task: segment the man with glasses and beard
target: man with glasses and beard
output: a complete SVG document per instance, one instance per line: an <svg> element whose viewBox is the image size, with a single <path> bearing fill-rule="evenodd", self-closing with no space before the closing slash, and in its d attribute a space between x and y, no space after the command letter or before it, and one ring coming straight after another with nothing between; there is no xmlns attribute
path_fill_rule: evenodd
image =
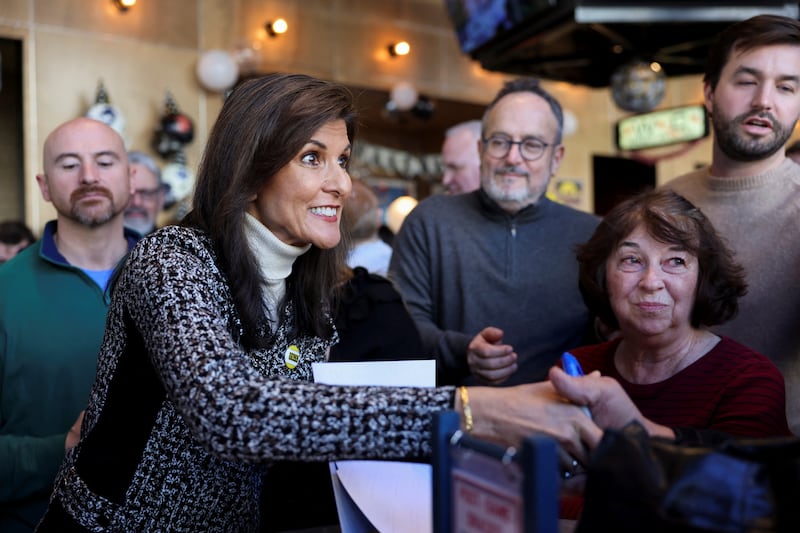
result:
<svg viewBox="0 0 800 533"><path fill-rule="evenodd" d="M153 159L145 153L138 151L130 151L128 154L129 164L135 187L129 203L124 214L126 227L131 229L142 235L147 235L156 229L159 214L164 207L167 187L162 180L161 170Z"/></svg>
<svg viewBox="0 0 800 533"><path fill-rule="evenodd" d="M0 480L0 532L32 531L46 509L53 480L66 451L76 444L80 421L95 374L98 351L104 331L108 302L107 287L115 269L137 241L137 235L124 229L123 213L132 191L127 155L122 138L109 126L88 118L77 118L59 126L45 139L42 174L35 176L44 200L54 205L57 219L46 224L41 239L18 254L15 260L0 267Z"/></svg>
<svg viewBox="0 0 800 533"><path fill-rule="evenodd" d="M785 155L784 149L800 115L800 21L779 16L760 15L732 25L720 34L709 55L704 78L704 100L715 133L711 165L672 180L665 186L678 192L702 210L735 252L747 275L748 293L740 300L738 316L713 330L718 334L726 335L770 357L782 372L786 383L787 417L792 432L800 434L800 250L797 232L800 215L800 167Z"/></svg>
<svg viewBox="0 0 800 533"><path fill-rule="evenodd" d="M389 276L397 285L418 327L426 354L436 358L438 384L514 384L546 379L548 370L565 350L587 343L591 321L578 289L578 265L575 255L575 246L588 240L598 223L597 217L548 200L545 195L548 183L559 167L565 150L562 144L563 116L561 105L535 79L523 78L507 82L483 114L481 138L476 142L480 160L481 188L461 195L434 195L425 199L407 216L395 241Z"/></svg>

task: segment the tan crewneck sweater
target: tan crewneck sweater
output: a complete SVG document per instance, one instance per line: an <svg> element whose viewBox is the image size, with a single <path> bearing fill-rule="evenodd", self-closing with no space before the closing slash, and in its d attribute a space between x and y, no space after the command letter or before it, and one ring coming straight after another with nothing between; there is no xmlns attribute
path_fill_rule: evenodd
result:
<svg viewBox="0 0 800 533"><path fill-rule="evenodd" d="M740 300L739 315L732 320L713 329L767 355L781 370L787 386L787 415L790 427L794 433L800 435L800 230L800 166L787 158L780 166L760 175L741 177L711 176L708 167L677 178L664 186L683 195L703 211L736 253L736 258L747 270L748 294Z"/></svg>

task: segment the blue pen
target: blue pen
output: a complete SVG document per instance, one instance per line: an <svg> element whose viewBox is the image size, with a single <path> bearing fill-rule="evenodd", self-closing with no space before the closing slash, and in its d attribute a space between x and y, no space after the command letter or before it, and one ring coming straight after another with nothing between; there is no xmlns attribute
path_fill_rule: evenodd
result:
<svg viewBox="0 0 800 533"><path fill-rule="evenodd" d="M561 358L562 366L564 370L568 375L577 377L585 375L577 359L569 352L564 352ZM592 416L590 409L586 406L582 406L581 408L591 420Z"/></svg>

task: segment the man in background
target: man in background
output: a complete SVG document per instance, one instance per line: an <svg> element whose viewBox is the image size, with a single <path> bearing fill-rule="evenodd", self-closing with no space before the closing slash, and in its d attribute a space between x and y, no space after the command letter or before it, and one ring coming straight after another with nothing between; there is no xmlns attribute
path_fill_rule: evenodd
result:
<svg viewBox="0 0 800 533"><path fill-rule="evenodd" d="M481 136L481 120L471 120L454 125L445 131L445 137L441 151L441 155L445 168L442 180L443 185L449 194L459 194L473 191L478 189L481 183L480 174L480 161L478 147Z"/></svg>
<svg viewBox="0 0 800 533"><path fill-rule="evenodd" d="M125 226L137 232L141 235L145 235L151 232L156 228L158 217L164 206L165 198L165 185L162 180L161 171L155 161L145 153L137 151L130 151L128 155L130 167L134 185L134 192L124 214L124 220Z"/></svg>
<svg viewBox="0 0 800 533"><path fill-rule="evenodd" d="M352 241L352 246L347 259L347 263L350 268L363 267L372 273L386 277L392 252L392 248L379 237L379 230L382 223L383 213L376 195L370 186L356 178L352 182L352 189L343 207L343 219L342 223Z"/></svg>
<svg viewBox="0 0 800 533"><path fill-rule="evenodd" d="M15 256L25 248L32 244L35 240L33 233L23 221L9 220L0 222L0 264L4 263Z"/></svg>
<svg viewBox="0 0 800 533"><path fill-rule="evenodd" d="M721 33L711 49L704 78L705 105L713 125L714 137L711 165L675 179L664 185L684 196L702 210L735 252L747 275L748 293L740 300L738 316L715 329L716 333L728 336L770 357L782 372L786 383L787 418L793 433L800 435L800 243L796 237L800 212L800 166L785 156L785 146L800 116L800 21L779 16L761 15L732 25Z"/></svg>
<svg viewBox="0 0 800 533"><path fill-rule="evenodd" d="M591 330L589 314L578 288L578 267L574 246L589 239L598 223L597 217L548 200L545 195L550 178L557 173L564 154L562 142L563 112L560 103L534 79L521 79L506 83L485 112L482 124L483 137L479 145L481 188L466 194L428 196L408 214L396 238L389 273L408 305L420 333L426 354L436 357L438 384L462 384L466 383L509 384L542 380L563 351L585 343Z"/></svg>
<svg viewBox="0 0 800 533"><path fill-rule="evenodd" d="M36 178L44 200L53 204L58 216L46 224L42 238L0 268L0 481L0 532L9 533L32 531L46 509L52 482L67 450L77 442L77 426L70 432L85 407L95 375L97 356L103 335L108 304L107 285L116 268L139 237L123 227L123 212L131 196L132 186L124 143L118 133L103 123L83 117L62 124L49 135L44 143L43 172Z"/></svg>

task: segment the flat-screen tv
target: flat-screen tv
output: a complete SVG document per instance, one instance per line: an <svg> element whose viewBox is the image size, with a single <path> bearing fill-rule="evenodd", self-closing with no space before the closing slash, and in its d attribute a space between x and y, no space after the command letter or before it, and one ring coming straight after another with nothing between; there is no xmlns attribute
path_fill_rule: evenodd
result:
<svg viewBox="0 0 800 533"><path fill-rule="evenodd" d="M530 17L536 15L540 15L554 8L557 3L565 4L554 0L445 0L447 10L455 30L462 52L471 53L490 41L497 36L510 31Z"/></svg>
<svg viewBox="0 0 800 533"><path fill-rule="evenodd" d="M797 18L800 11L798 3L784 0L474 0L444 0L461 48L466 53L471 53L501 35L512 31L522 24L535 23L538 17L574 11L574 21L581 23L631 23L723 21L742 20L758 14L768 13Z"/></svg>
<svg viewBox="0 0 800 533"><path fill-rule="evenodd" d="M659 62L668 76L695 74L703 71L708 49L715 36L732 22L767 13L797 18L800 13L799 3L782 0L444 0L458 42L463 52L479 62L487 70L531 76L599 87L608 87L611 71L639 56Z"/></svg>
<svg viewBox="0 0 800 533"><path fill-rule="evenodd" d="M798 19L798 3L784 0L570 0L574 5L575 20L580 23L642 23L665 22L710 22L725 21L729 22L746 19L761 14L773 14Z"/></svg>

